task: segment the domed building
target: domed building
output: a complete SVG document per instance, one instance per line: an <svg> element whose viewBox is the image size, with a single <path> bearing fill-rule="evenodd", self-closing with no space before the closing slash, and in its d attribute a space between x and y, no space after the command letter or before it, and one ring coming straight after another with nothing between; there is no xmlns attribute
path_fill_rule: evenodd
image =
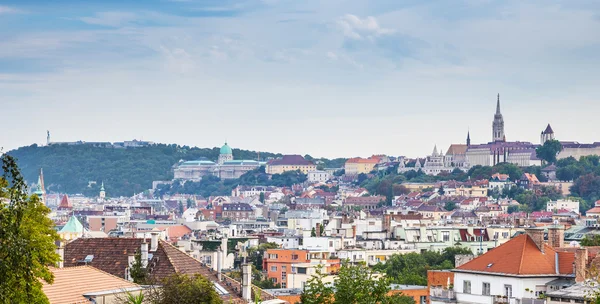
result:
<svg viewBox="0 0 600 304"><path fill-rule="evenodd" d="M223 179L234 179L238 178L247 172L255 169L265 164L256 160L234 160L233 157L232 149L226 142L220 149L220 153L218 157L217 164L205 158L198 160L181 162L174 170L174 180L184 180L198 181L202 179L202 177L209 175L213 175Z"/></svg>
<svg viewBox="0 0 600 304"><path fill-rule="evenodd" d="M225 142L223 146L222 146L220 150L220 154L218 158L218 163L219 165L223 165L224 162L233 160L233 155L231 147Z"/></svg>

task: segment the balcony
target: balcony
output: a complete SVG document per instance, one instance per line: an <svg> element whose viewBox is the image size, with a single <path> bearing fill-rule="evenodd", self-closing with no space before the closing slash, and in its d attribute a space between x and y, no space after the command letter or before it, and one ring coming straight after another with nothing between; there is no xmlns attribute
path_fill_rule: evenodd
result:
<svg viewBox="0 0 600 304"><path fill-rule="evenodd" d="M433 301L443 302L450 303L456 303L456 293L452 290L443 289L439 288L431 288L430 291L430 299Z"/></svg>

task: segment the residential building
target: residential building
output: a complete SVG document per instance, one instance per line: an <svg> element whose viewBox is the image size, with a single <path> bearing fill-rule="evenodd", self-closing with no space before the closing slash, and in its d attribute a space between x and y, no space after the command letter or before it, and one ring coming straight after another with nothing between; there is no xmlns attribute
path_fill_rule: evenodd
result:
<svg viewBox="0 0 600 304"><path fill-rule="evenodd" d="M325 171L322 171L318 170L316 171L312 171L308 172L307 176L307 180L310 182L315 183L324 183L330 180L331 178L331 174Z"/></svg>
<svg viewBox="0 0 600 304"><path fill-rule="evenodd" d="M316 170L316 165L311 161L306 160L300 155L285 155L281 158L273 159L268 162L266 166L266 173L271 174L280 174L284 172L291 171L295 171L299 170L304 174L309 174L307 173Z"/></svg>
<svg viewBox="0 0 600 304"><path fill-rule="evenodd" d="M573 278L578 273L574 269L586 269L577 264L585 262L580 253L561 251L560 246L553 237L549 236L550 245L544 243L544 231L537 229L529 229L526 234L519 235L497 248L461 265L457 265L455 270L454 287L457 303L524 303L524 301L531 301L548 292L548 283L558 279L566 279ZM587 250L584 255L587 259ZM441 303L436 301L431 303Z"/></svg>
<svg viewBox="0 0 600 304"><path fill-rule="evenodd" d="M369 173L374 170L376 165L380 162L380 158L376 156L372 156L366 159L364 159L359 157L351 158L347 160L344 167L346 175L352 175L365 174Z"/></svg>
<svg viewBox="0 0 600 304"><path fill-rule="evenodd" d="M383 196L363 196L359 197L348 197L344 200L343 205L345 208L349 208L358 207L362 209L373 209L377 208L379 204L386 201L386 198Z"/></svg>
<svg viewBox="0 0 600 304"><path fill-rule="evenodd" d="M547 204L547 211L552 212L556 212L560 210L566 210L574 212L578 214L579 214L579 205L580 205L579 201L574 201L567 199L565 200L549 201Z"/></svg>
<svg viewBox="0 0 600 304"><path fill-rule="evenodd" d="M222 218L227 218L236 221L252 220L255 219L255 214L253 208L249 204L245 203L230 203L226 204L223 204L222 209Z"/></svg>

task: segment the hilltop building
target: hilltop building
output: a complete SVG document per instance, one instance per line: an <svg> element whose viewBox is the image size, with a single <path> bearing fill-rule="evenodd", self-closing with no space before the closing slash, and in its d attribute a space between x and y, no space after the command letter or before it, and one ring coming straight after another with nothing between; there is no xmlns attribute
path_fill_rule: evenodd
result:
<svg viewBox="0 0 600 304"><path fill-rule="evenodd" d="M247 172L255 169L264 164L255 160L234 160L232 148L226 143L220 148L220 153L216 163L207 159L203 159L181 162L174 170L174 180L184 180L199 181L205 176L213 175L223 179L234 179L238 178Z"/></svg>
<svg viewBox="0 0 600 304"><path fill-rule="evenodd" d="M266 169L267 174L279 174L283 173L287 171L293 171L300 170L302 173L307 174L312 171L316 171L316 166L313 162L306 159L300 155L285 155L281 158L275 159L270 160L267 164Z"/></svg>
<svg viewBox="0 0 600 304"><path fill-rule="evenodd" d="M376 156L372 156L366 159L364 159L359 157L351 158L347 160L344 167L346 175L357 175L362 173L367 174L374 170L376 165L380 163L380 157Z"/></svg>

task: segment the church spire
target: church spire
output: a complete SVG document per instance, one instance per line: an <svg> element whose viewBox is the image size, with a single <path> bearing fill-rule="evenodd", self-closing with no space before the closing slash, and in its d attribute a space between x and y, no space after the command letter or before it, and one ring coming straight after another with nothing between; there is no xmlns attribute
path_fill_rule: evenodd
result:
<svg viewBox="0 0 600 304"><path fill-rule="evenodd" d="M470 131L468 131L466 142L468 148L471 144Z"/></svg>
<svg viewBox="0 0 600 304"><path fill-rule="evenodd" d="M501 114L500 107L499 93L498 92L497 98L497 102L496 115L500 115Z"/></svg>

